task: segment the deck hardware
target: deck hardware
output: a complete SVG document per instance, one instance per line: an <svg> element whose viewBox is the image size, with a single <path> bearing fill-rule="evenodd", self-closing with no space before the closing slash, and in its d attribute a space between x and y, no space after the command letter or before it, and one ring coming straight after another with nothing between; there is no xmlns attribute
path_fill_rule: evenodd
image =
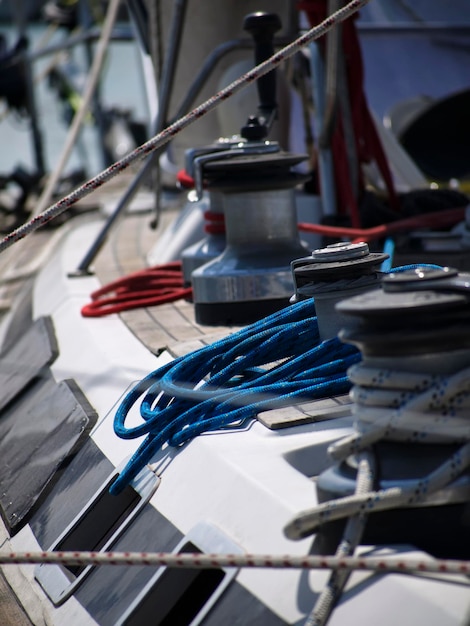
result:
<svg viewBox="0 0 470 626"><path fill-rule="evenodd" d="M160 479L145 466L125 490L117 496L110 496L109 487L116 478L119 468L114 471L50 548L51 551L75 550L89 550L103 552L111 548L149 500L159 485ZM59 565L39 565L35 571L35 577L53 603L58 606L65 602L92 571L93 566L78 567L78 566L67 567Z"/></svg>
<svg viewBox="0 0 470 626"><path fill-rule="evenodd" d="M294 302L307 298L314 298L320 335L323 340L336 336L343 325L344 319L341 313L334 307L340 300L375 288L379 285L383 275L379 270L383 261L388 258L388 254L370 252L368 244L364 242L355 243L345 242L339 242L313 251L310 256L294 260L291 264L295 291L290 301Z"/></svg>
<svg viewBox="0 0 470 626"><path fill-rule="evenodd" d="M436 268L437 269L420 267L402 273L392 274L384 278L383 285L385 293L412 291L430 290L438 292L457 293L465 294L470 298L470 273L465 272L459 273L456 269L448 267Z"/></svg>
<svg viewBox="0 0 470 626"><path fill-rule="evenodd" d="M160 624L160 623L189 624L196 626L201 623L238 573L238 567L222 567L209 570L174 569L160 567L115 626L138 626L145 623ZM219 529L204 521L192 528L173 550L175 554L186 553L215 553L220 552L238 555L243 553L240 547Z"/></svg>
<svg viewBox="0 0 470 626"><path fill-rule="evenodd" d="M267 139L271 126L277 115L275 91L276 74L272 71L257 84L260 103L257 114L250 116L237 135L215 146L213 150L209 147L187 153L186 168L189 174L194 176L197 198L201 197L203 188L218 193L225 219L226 248L221 254L194 270L191 275L196 319L201 324L241 324L250 323L287 305L292 289L292 278L288 269L291 259L308 252L299 239L294 193L294 188L309 177L295 170L296 166L307 159L307 155L283 152L278 143ZM281 25L279 17L274 14L260 12L247 15L243 26L253 35L255 42L255 62L269 58L273 52L273 34Z"/></svg>
<svg viewBox="0 0 470 626"><path fill-rule="evenodd" d="M194 271L191 276L196 320L203 324L238 323L250 323L287 305L293 289L290 262L296 257L305 255L307 251L299 238L294 197L294 187L306 178L292 169L305 159L304 155L294 155L286 153L266 151L260 154L238 154L229 159L209 161L204 169L208 189L222 192L225 219L226 247L222 254Z"/></svg>
<svg viewBox="0 0 470 626"><path fill-rule="evenodd" d="M336 305L344 316L345 324L339 335L342 340L359 348L363 359L349 370L352 387L353 412L356 418L355 433L332 445L328 452L335 463L317 478L317 491L320 502L317 523L316 513L310 512L311 533L322 516L321 510L332 500L338 512L355 492L358 460L363 451L374 457L376 487L363 496L370 498L369 517L362 542L373 545L396 543L411 544L437 558L459 558L468 553L465 540L467 529L465 519L470 491L470 474L468 468L468 391L470 336L468 313L470 301L469 275L450 268L419 267L383 279L381 288L343 300ZM332 540L338 531L329 522L356 514L354 507L347 512L326 518L320 531ZM291 524L288 531L296 532Z"/></svg>

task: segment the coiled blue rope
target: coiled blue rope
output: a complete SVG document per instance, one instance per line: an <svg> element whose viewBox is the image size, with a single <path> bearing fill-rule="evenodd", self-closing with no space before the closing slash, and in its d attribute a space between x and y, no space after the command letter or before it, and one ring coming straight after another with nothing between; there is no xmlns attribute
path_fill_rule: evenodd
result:
<svg viewBox="0 0 470 626"><path fill-rule="evenodd" d="M164 445L179 446L201 433L222 428L256 416L260 412L289 405L298 402L347 393L351 386L346 374L347 368L361 359L356 347L341 343L336 337L320 343L314 301L310 299L292 305L236 332L221 340L161 367L148 375L133 388L123 400L114 417L114 430L119 437L129 439L145 436L144 440L110 488L111 493L117 494L126 486ZM127 427L125 422L130 410L143 395L139 411L144 421L138 426Z"/></svg>
<svg viewBox="0 0 470 626"><path fill-rule="evenodd" d="M114 417L114 432L123 439L146 437L110 488L110 493L117 494L126 486L164 445L180 446L201 433L222 428L256 416L260 412L305 401L347 393L351 386L346 370L361 359L359 351L353 346L343 343L337 338L320 342L314 299L308 299L292 305L236 332L221 340L174 361L152 372L135 386L123 400ZM139 411L143 421L139 426L126 427L126 419L130 410L143 395ZM424 266L413 264L391 269L391 273Z"/></svg>

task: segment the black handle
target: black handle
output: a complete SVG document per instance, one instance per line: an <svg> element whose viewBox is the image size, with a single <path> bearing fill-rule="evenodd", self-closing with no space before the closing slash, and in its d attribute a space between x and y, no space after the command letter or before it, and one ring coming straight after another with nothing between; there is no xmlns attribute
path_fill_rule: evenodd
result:
<svg viewBox="0 0 470 626"><path fill-rule="evenodd" d="M257 12L246 15L243 25L245 31L249 32L253 37L255 45L255 64L258 65L269 58L274 54L274 34L282 28L282 24L278 15L273 13ZM276 89L276 71L272 70L257 80L258 92L260 101L259 106L260 113L265 119L271 117L273 113L277 108Z"/></svg>

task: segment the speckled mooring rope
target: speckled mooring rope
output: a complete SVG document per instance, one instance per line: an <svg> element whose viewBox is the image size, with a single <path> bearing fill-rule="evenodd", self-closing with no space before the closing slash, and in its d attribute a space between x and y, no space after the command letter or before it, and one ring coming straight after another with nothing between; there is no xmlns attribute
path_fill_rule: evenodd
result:
<svg viewBox="0 0 470 626"><path fill-rule="evenodd" d="M280 569L302 569L357 570L377 572L392 572L415 573L419 572L468 575L470 571L470 561L393 557L345 557L306 555L224 554L176 553L114 552L81 552L75 551L53 552L0 552L0 564L55 564L84 566L91 565L164 566L174 568L210 569L229 567Z"/></svg>
<svg viewBox="0 0 470 626"><path fill-rule="evenodd" d="M15 243L61 214L77 202L129 167L132 163L143 158L168 142L182 130L248 85L278 66L305 46L314 40L320 38L334 26L350 17L371 0L352 0L347 5L331 15L320 24L313 28L280 51L236 80L174 123L115 163L50 207L4 237L0 242L0 253Z"/></svg>

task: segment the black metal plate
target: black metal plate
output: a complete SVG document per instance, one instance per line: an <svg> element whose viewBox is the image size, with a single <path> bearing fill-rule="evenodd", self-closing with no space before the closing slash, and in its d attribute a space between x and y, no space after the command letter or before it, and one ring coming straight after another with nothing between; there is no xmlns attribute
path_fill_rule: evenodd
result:
<svg viewBox="0 0 470 626"><path fill-rule="evenodd" d="M4 409L16 396L41 374L45 367L51 364L59 354L51 319L46 317L41 317L35 321L14 345L0 355L0 412Z"/></svg>
<svg viewBox="0 0 470 626"><path fill-rule="evenodd" d="M120 567L104 565L96 568L77 590L74 597L84 606L89 614L102 626L112 626L116 624L120 617L137 595L144 587L155 572L156 568L145 566ZM113 548L117 551L172 551L183 537L180 531L165 517L151 506L147 504Z"/></svg>
<svg viewBox="0 0 470 626"><path fill-rule="evenodd" d="M27 520L34 506L45 492L59 468L83 443L96 420L97 415L79 389L73 381L62 381L58 385L50 375L45 378L37 381L31 388L7 408L0 419L0 511L5 522L13 534L18 531Z"/></svg>

